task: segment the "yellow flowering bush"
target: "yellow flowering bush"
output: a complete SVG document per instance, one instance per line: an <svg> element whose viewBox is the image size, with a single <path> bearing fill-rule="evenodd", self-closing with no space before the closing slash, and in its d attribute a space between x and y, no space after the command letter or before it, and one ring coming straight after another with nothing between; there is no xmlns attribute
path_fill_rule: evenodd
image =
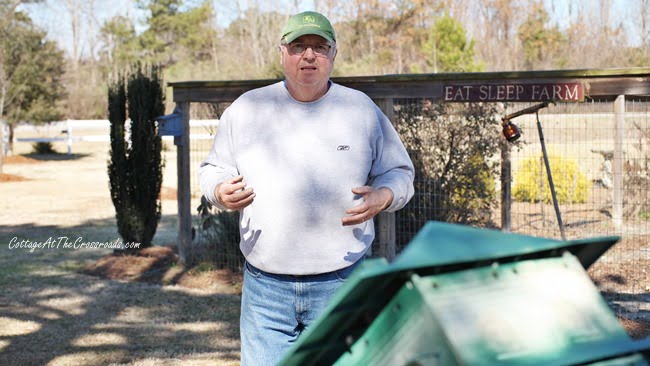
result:
<svg viewBox="0 0 650 366"><path fill-rule="evenodd" d="M586 202L589 191L589 181L585 174L581 172L578 165L575 160L559 156L549 156L549 161L557 198L560 204L573 203L582 203ZM541 200L546 203L552 202L551 192L549 186L546 170L542 155L535 157L531 157L523 161L520 166L514 177L513 197L516 201L529 202L538 202Z"/></svg>

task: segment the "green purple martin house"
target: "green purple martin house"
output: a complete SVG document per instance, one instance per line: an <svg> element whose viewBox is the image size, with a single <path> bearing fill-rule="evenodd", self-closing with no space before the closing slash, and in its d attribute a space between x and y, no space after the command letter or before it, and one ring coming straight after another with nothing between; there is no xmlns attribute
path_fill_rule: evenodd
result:
<svg viewBox="0 0 650 366"><path fill-rule="evenodd" d="M444 223L428 222L394 262L388 264L385 259L370 259L359 266L335 296L323 315L299 338L282 361L282 365L586 365L610 366L619 365L650 365L650 339L635 341L629 337L586 272L587 268L618 241L618 236L565 241L519 235Z"/></svg>

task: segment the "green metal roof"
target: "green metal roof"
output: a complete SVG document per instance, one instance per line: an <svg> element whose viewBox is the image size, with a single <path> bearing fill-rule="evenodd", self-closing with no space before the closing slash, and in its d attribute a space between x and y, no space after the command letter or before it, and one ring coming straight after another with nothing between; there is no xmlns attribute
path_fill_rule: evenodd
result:
<svg viewBox="0 0 650 366"><path fill-rule="evenodd" d="M429 222L417 234L402 253L390 266L393 271L417 268L429 269L434 267L453 266L457 267L474 266L478 263L488 261L508 261L521 258L539 258L560 255L565 249L578 257L585 270L612 245L619 240L618 236L562 241L547 238L535 237L476 228L460 225L454 225L436 222Z"/></svg>
<svg viewBox="0 0 650 366"><path fill-rule="evenodd" d="M560 257L567 251L575 255L583 267L587 268L601 255L618 241L619 237L609 237L564 241L533 237L438 222L428 222L397 259L389 265L384 258L367 260L359 266L333 298L324 313L293 346L283 365L319 364L312 360L335 360L350 348L347 338L355 339L365 331L386 305L414 274L421 276L449 273L472 268L484 268L494 263L501 264L533 259Z"/></svg>

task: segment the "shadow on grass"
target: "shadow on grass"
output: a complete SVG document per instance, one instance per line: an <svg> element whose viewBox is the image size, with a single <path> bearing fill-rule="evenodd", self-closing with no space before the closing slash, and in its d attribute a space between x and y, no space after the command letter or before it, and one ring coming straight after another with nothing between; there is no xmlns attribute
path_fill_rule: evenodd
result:
<svg viewBox="0 0 650 366"><path fill-rule="evenodd" d="M63 153L39 154L35 153L29 153L27 154L20 154L24 157L40 161L64 161L77 160L93 155L88 153L75 153L71 154Z"/></svg>
<svg viewBox="0 0 650 366"><path fill-rule="evenodd" d="M34 277L32 284L23 286L11 286L0 295L0 316L5 322L0 340L3 344L0 365L40 365L54 363L84 365L92 365L118 362L123 363L152 358L160 361L204 354L211 360L237 361L239 348L237 324L239 297L235 295L213 294L201 295L183 291L167 291L158 286L140 283L123 283L112 281L104 281L79 275L74 276L47 275Z"/></svg>
<svg viewBox="0 0 650 366"><path fill-rule="evenodd" d="M8 270L0 272L4 280L0 278L0 365L26 365L61 364L90 365L114 363L128 363L145 360L157 363L182 360L215 362L219 364L237 364L239 356L239 332L238 325L240 296L235 292L206 291L141 282L112 281L78 273L86 264L112 252L108 249L35 249L8 249L8 240L14 238L43 242L49 238L67 237L70 243L82 236L84 242L117 240L114 218L89 221L73 227L22 225L0 225L0 267ZM159 230L162 238L175 238L176 225L172 217L163 217ZM164 271L148 273L147 282L159 282L163 280ZM151 268L162 268L160 261L168 261L165 257L153 258L150 264ZM180 277L186 272L180 269L173 275Z"/></svg>

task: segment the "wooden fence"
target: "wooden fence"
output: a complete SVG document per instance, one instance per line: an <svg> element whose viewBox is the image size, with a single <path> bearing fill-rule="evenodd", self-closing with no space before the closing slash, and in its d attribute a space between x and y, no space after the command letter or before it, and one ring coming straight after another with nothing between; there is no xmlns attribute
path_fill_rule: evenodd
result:
<svg viewBox="0 0 650 366"><path fill-rule="evenodd" d="M567 70L532 72L467 73L403 75L333 78L333 82L362 91L372 98L390 119L394 122L394 101L398 99L419 98L438 103L461 103L472 102L495 103L526 103L547 101L551 100L580 103L588 103L595 100L604 101L615 101L612 112L616 117L616 125L622 128L625 117L625 98L641 98L645 101L650 95L650 68L634 68L630 69L585 70ZM230 103L246 91L274 83L279 80L249 80L245 81L194 81L169 83L173 90L173 99L181 108L186 132L192 103ZM178 147L179 229L179 251L183 259L188 260L192 257L192 233L191 184L189 135L185 134L179 141ZM379 218L379 228L377 232L378 254L392 259L398 249L395 238L395 214L382 213ZM624 161L620 139L615 145L612 162L614 173L613 221L619 228L622 221L622 169ZM509 171L502 171L501 192L501 228L508 231L511 227ZM613 134L620 136L620 130L614 130ZM509 164L502 164L504 170Z"/></svg>

